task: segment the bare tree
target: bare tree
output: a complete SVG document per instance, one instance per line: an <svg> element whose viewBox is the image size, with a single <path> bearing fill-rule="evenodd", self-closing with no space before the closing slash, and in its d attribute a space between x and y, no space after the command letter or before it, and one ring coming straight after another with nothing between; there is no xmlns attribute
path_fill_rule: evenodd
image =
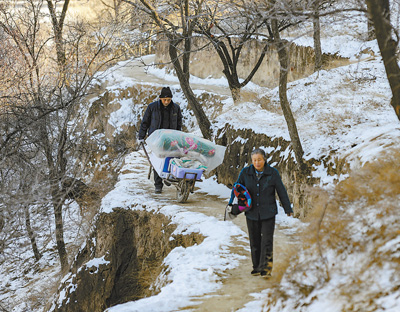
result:
<svg viewBox="0 0 400 312"><path fill-rule="evenodd" d="M399 40L399 35L396 29L393 28L391 24L389 0L366 0L369 17L372 21L374 26L376 39L377 39L379 47L381 53L387 76L392 92L392 96L391 103L399 120L400 120L400 69L397 60L397 52ZM394 40L392 36L393 32L396 35Z"/></svg>
<svg viewBox="0 0 400 312"><path fill-rule="evenodd" d="M313 28L313 36L315 55L315 64L314 68L316 72L321 69L323 65L322 55L321 38L321 33L320 18L321 12L325 12L327 8L332 6L337 0L308 0L311 1L307 4L307 8L303 12L307 14L309 10L312 16Z"/></svg>
<svg viewBox="0 0 400 312"><path fill-rule="evenodd" d="M30 195L32 191L32 181L36 180L32 173L34 174L35 170L29 170L26 165L21 167L24 169L21 173L25 175L20 177L20 186L18 196L22 195L24 200L16 200L16 202L19 202L24 212L25 223L26 229L36 261L39 261L42 256L39 250L36 239L36 235L31 225L31 216L30 209L32 197L28 195Z"/></svg>
<svg viewBox="0 0 400 312"><path fill-rule="evenodd" d="M371 40L375 39L375 32L373 24L373 21L372 21L370 16L368 16L367 27L368 30L367 37L368 40Z"/></svg>
<svg viewBox="0 0 400 312"><path fill-rule="evenodd" d="M263 61L270 45L266 42L257 59L246 77L239 77L238 71L238 67L244 59L248 62L248 57L242 53L245 47L250 45L260 34L265 26L266 22L257 11L248 10L249 5L249 1L238 0L234 1L231 0L227 1L216 0L218 1L208 1L206 4L207 8L198 22L196 32L204 35L210 42L219 56L223 66L223 73L227 79L232 96L235 103L241 99L241 89L248 84L257 72Z"/></svg>
<svg viewBox="0 0 400 312"><path fill-rule="evenodd" d="M320 17L319 15L320 9L321 0L315 0L312 6L313 8L313 37L314 43L315 59L315 63L314 68L316 72L322 68L322 57L321 38Z"/></svg>
<svg viewBox="0 0 400 312"><path fill-rule="evenodd" d="M17 14L11 15L7 9L0 7L0 26L14 53L9 58L19 60L8 65L19 65L16 69L8 67L9 72L15 72L16 81L12 83L12 88L0 93L2 104L2 112L1 116L2 128L0 151L3 160L12 157L31 163L30 169L35 166L43 179L39 181L43 186L41 195L43 201L51 201L54 213L56 242L62 270L65 272L68 268L68 257L64 239L63 206L69 191L64 189L63 183L70 175L74 177L79 174L77 160L81 152L78 148L81 140L85 140L83 125L71 122L76 115L82 98L86 96L95 73L114 57L105 55L105 49L113 38L112 33L99 32L81 23L65 24L66 7L64 2L62 17L51 25L57 34L51 37L41 12L43 0L28 0L30 4ZM15 171L26 172L22 165ZM54 16L56 12L50 10ZM55 45L51 44L53 38Z"/></svg>
<svg viewBox="0 0 400 312"><path fill-rule="evenodd" d="M296 124L290 105L289 101L287 97L287 88L289 64L289 60L287 48L288 46L287 41L281 39L279 29L279 23L277 19L272 19L271 24L271 30L274 37L274 42L277 48L280 65L279 86L279 97L281 106L288 128L290 136L295 157L300 169L304 169L304 165L303 156L304 152L301 143Z"/></svg>
<svg viewBox="0 0 400 312"><path fill-rule="evenodd" d="M100 1L104 6L106 9L105 11L115 15L111 18L116 22L119 23L123 19L121 15L121 11L123 11L123 7L122 7L124 3L123 0L100 0Z"/></svg>
<svg viewBox="0 0 400 312"><path fill-rule="evenodd" d="M63 36L63 31L65 20L67 13L70 0L64 0L63 6L60 14L58 14L56 10L56 6L58 2L57 0L53 1L54 0L46 0L51 19L52 27L53 27L54 39L56 47L57 55L57 60L61 70L61 72L65 72L65 65L66 59L64 43Z"/></svg>
<svg viewBox="0 0 400 312"><path fill-rule="evenodd" d="M168 47L169 55L184 94L188 102L188 106L193 112L196 118L204 138L211 139L211 124L201 105L198 101L189 83L190 73L190 57L192 50L192 38L195 26L200 16L203 9L204 0L198 1L181 0L171 4L169 1L157 3L158 7L153 6L151 2L146 0L140 0L141 5L135 2L128 0L123 0L150 16L162 35L160 39L168 40Z"/></svg>
<svg viewBox="0 0 400 312"><path fill-rule="evenodd" d="M288 128L296 160L300 169L305 171L303 156L304 152L301 143L296 124L287 95L288 72L290 68L289 62L288 45L288 41L282 39L280 33L284 30L294 25L301 23L304 19L305 14L303 10L299 10L299 6L294 4L290 1L256 1L254 6L250 5L246 6L248 10L258 13L264 21L267 31L268 41L270 45L275 47L277 52L280 65L279 86L279 97L281 106Z"/></svg>

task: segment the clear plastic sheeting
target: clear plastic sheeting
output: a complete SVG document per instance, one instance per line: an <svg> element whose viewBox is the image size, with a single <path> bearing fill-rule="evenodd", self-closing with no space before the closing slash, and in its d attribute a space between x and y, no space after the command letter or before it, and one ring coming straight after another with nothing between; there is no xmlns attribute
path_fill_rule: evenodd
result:
<svg viewBox="0 0 400 312"><path fill-rule="evenodd" d="M179 167L183 168L187 168L200 169L207 170L207 167L203 165L200 161L187 158L188 157L183 157L181 158L173 158L171 161L171 163L173 163Z"/></svg>
<svg viewBox="0 0 400 312"><path fill-rule="evenodd" d="M208 172L219 166L223 161L226 147L214 143L210 141L192 134L176 130L166 129L160 129L155 131L146 139L146 143L154 154L158 157L162 158L167 157L185 157L199 161L206 167Z"/></svg>

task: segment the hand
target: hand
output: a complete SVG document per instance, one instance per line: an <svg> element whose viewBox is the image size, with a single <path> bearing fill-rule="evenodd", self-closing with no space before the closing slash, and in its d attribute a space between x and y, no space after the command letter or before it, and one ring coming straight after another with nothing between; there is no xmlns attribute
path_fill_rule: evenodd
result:
<svg viewBox="0 0 400 312"><path fill-rule="evenodd" d="M287 213L288 218L289 217L293 216L293 213Z"/></svg>
<svg viewBox="0 0 400 312"><path fill-rule="evenodd" d="M144 139L138 139L137 143L138 142L140 144L144 143Z"/></svg>

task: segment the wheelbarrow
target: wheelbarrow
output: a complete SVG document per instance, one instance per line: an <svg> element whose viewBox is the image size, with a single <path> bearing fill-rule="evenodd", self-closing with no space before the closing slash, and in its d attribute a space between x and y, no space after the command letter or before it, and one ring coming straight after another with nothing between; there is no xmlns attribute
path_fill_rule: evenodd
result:
<svg viewBox="0 0 400 312"><path fill-rule="evenodd" d="M153 153L148 153L146 149L145 144L141 141L141 145L149 162L150 165L148 177L149 180L153 168L158 174L162 179L164 184L168 186L173 184L177 190L176 194L176 198L179 203L183 203L187 201L189 194L194 192L194 187L196 182L200 182L204 181L201 178L205 169L185 168L181 167L177 164L176 159L180 157L168 157L162 158L158 157Z"/></svg>

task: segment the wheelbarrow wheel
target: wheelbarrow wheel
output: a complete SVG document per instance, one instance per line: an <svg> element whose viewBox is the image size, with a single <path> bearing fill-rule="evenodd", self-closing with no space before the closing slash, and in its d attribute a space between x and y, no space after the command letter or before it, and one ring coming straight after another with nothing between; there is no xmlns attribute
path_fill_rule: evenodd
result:
<svg viewBox="0 0 400 312"><path fill-rule="evenodd" d="M179 203L183 203L187 201L190 192L192 187L192 182L189 180L183 180L179 182L177 190L177 200Z"/></svg>

